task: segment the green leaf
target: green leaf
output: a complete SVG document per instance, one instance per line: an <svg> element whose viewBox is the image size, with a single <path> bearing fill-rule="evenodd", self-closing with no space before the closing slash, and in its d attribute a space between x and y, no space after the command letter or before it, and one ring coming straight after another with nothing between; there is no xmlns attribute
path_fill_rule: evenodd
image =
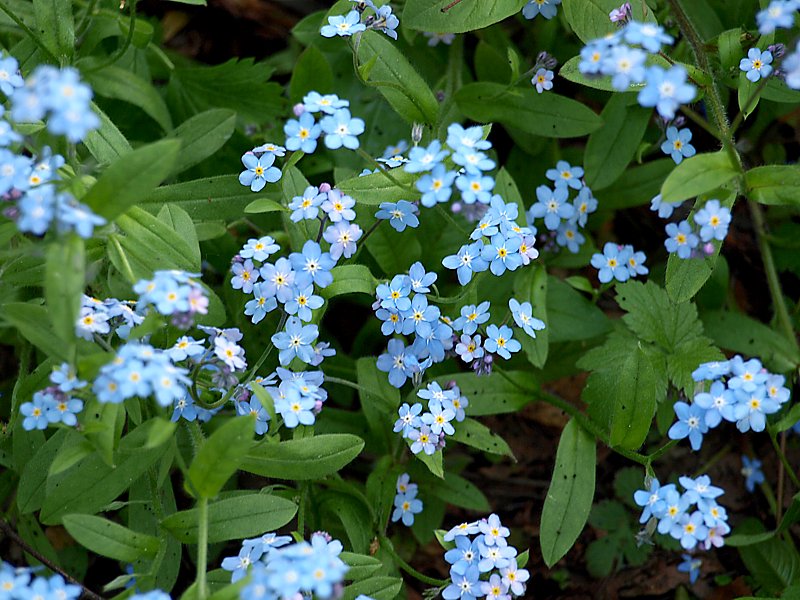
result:
<svg viewBox="0 0 800 600"><path fill-rule="evenodd" d="M74 24L71 0L33 0L33 8L38 32L44 45L61 60L71 58L74 51L75 39Z"/></svg>
<svg viewBox="0 0 800 600"><path fill-rule="evenodd" d="M758 356L771 371L785 373L794 370L800 362L800 357L795 347L782 335L778 331L743 314L729 311L715 311L703 314L703 321L705 332L719 347L748 356Z"/></svg>
<svg viewBox="0 0 800 600"><path fill-rule="evenodd" d="M290 209L288 209L278 201L268 198L259 198L249 203L244 209L244 212L248 214L261 214L273 212L286 212Z"/></svg>
<svg viewBox="0 0 800 600"><path fill-rule="evenodd" d="M407 0L402 17L402 22L406 27L421 31L432 31L444 33L462 33L488 27L520 12L527 0L493 0L487 3L468 0L456 4L445 10L451 4L451 0Z"/></svg>
<svg viewBox="0 0 800 600"><path fill-rule="evenodd" d="M607 332L611 327L608 317L595 305L567 284L555 277L549 275L547 291L547 308L549 339L551 344L559 342L590 339Z"/></svg>
<svg viewBox="0 0 800 600"><path fill-rule="evenodd" d="M742 29L738 27L723 32L719 35L717 41L719 58L722 68L727 71L737 67L743 55L741 43Z"/></svg>
<svg viewBox="0 0 800 600"><path fill-rule="evenodd" d="M188 479L194 492L201 498L212 498L216 496L230 477L236 472L252 444L254 428L254 417L235 417L216 430L202 445L195 456L188 471Z"/></svg>
<svg viewBox="0 0 800 600"><path fill-rule="evenodd" d="M32 458L24 466L20 475L16 496L16 503L21 514L28 514L40 509L44 499L46 479L50 466L59 454L65 439L69 434L69 430L63 429L57 432L43 444L39 446Z"/></svg>
<svg viewBox="0 0 800 600"><path fill-rule="evenodd" d="M545 324L545 328L535 332L535 339L520 329L516 332L528 359L535 367L542 368L547 361L549 344L549 332L547 328L547 284L548 278L546 270L541 264L536 266L532 268L528 268L518 275L515 281L515 297L520 302L531 302L533 317L542 320Z"/></svg>
<svg viewBox="0 0 800 600"><path fill-rule="evenodd" d="M97 512L114 500L164 455L164 446L146 447L153 423L148 421L131 432L120 441L119 448L115 455L115 467L108 466L97 451L62 473L48 477L46 493L40 514L40 521L47 525L58 524L63 515L79 512L89 514Z"/></svg>
<svg viewBox="0 0 800 600"><path fill-rule="evenodd" d="M172 119L166 104L162 97L149 81L145 80L129 70L109 64L98 71L89 71L86 75L86 79L96 93L101 96L130 103L140 108L149 116L166 132L172 130Z"/></svg>
<svg viewBox="0 0 800 600"><path fill-rule="evenodd" d="M245 471L266 477L298 481L318 479L337 472L359 455L364 445L363 440L355 435L347 434L324 434L306 438L289 440L278 443L263 442L250 449L241 462L240 468Z"/></svg>
<svg viewBox="0 0 800 600"><path fill-rule="evenodd" d="M333 276L333 282L319 291L320 295L327 300L337 296L356 293L374 296L378 282L367 267L363 265L341 265L333 268L331 272Z"/></svg>
<svg viewBox="0 0 800 600"><path fill-rule="evenodd" d="M100 119L100 128L87 132L84 143L91 154L102 166L112 163L131 151L132 147L124 136L106 114L95 104L91 102L91 107Z"/></svg>
<svg viewBox="0 0 800 600"><path fill-rule="evenodd" d="M428 85L393 42L380 33L366 30L362 35L357 49L359 62L363 64L375 59L375 63L371 69L366 83L376 88L403 119L410 123L436 123L439 107L436 98Z"/></svg>
<svg viewBox="0 0 800 600"><path fill-rule="evenodd" d="M656 377L649 359L642 349L641 344L637 345L621 364L616 381L609 440L610 445L632 450L638 449L643 443L650 429L656 406Z"/></svg>
<svg viewBox="0 0 800 600"><path fill-rule="evenodd" d="M737 171L726 152L720 151L715 153L703 153L684 160L671 172L662 185L661 192L663 202L676 202L694 197L722 186L738 175Z"/></svg>
<svg viewBox="0 0 800 600"><path fill-rule="evenodd" d="M123 156L108 167L83 198L82 201L97 214L109 220L113 219L143 199L169 175L180 151L180 142L173 140L162 140L139 148Z"/></svg>
<svg viewBox="0 0 800 600"><path fill-rule="evenodd" d="M324 54L314 45L310 45L298 57L293 67L289 87L289 96L292 103L300 103L304 95L311 91L316 91L322 94L334 92L334 79L332 69Z"/></svg>
<svg viewBox="0 0 800 600"><path fill-rule="evenodd" d="M208 509L208 541L212 543L259 536L268 531L274 531L290 522L297 512L297 506L294 502L278 496L261 493L251 493L210 503ZM198 542L198 512L196 508L173 513L161 521L161 525L166 529L180 542L190 544Z"/></svg>
<svg viewBox="0 0 800 600"><path fill-rule="evenodd" d="M746 567L761 587L769 594L779 594L788 586L797 581L800 570L800 559L796 550L781 539L773 538L760 543L739 548L739 553Z"/></svg>
<svg viewBox="0 0 800 600"><path fill-rule="evenodd" d="M2 305L1 316L15 328L26 339L49 356L64 361L69 361L68 350L55 333L50 324L50 319L47 309L43 306L30 303L17 302Z"/></svg>
<svg viewBox="0 0 800 600"><path fill-rule="evenodd" d="M45 297L53 328L60 339L71 348L75 345L75 326L79 315L85 282L85 252L84 241L75 234L70 234L58 242L51 244L47 251L45 283Z"/></svg>
<svg viewBox="0 0 800 600"><path fill-rule="evenodd" d="M400 233L382 223L365 242L366 248L386 275L391 276L396 273L407 271L411 265L422 257L422 247L413 230L409 228L404 233ZM362 230L367 228L362 225Z"/></svg>
<svg viewBox="0 0 800 600"><path fill-rule="evenodd" d="M800 207L800 168L796 165L771 165L753 168L745 173L745 182L748 198L767 205L784 205Z"/></svg>
<svg viewBox="0 0 800 600"><path fill-rule="evenodd" d="M662 183L675 167L674 163L669 157L655 160L639 166L635 166L627 169L623 178L617 180L614 184L600 191L596 194L599 201L598 211L608 215L612 210L650 204L652 198L659 193Z"/></svg>
<svg viewBox="0 0 800 600"><path fill-rule="evenodd" d="M435 451L432 455L429 455L424 452L415 453L415 458L424 464L432 474L439 478L444 478L443 458L443 454L440 449ZM409 448L412 444L412 440L408 439L406 441Z"/></svg>
<svg viewBox="0 0 800 600"><path fill-rule="evenodd" d="M565 18L577 36L585 43L616 31L616 25L609 20L609 13L612 9L619 8L619 4L614 0L563 0L563 9ZM633 19L637 21L644 21L655 22L653 12L643 3L631 3Z"/></svg>
<svg viewBox="0 0 800 600"><path fill-rule="evenodd" d="M200 263L196 259L194 250L188 243L177 235L175 230L156 217L137 207L132 207L124 214L118 217L116 223L120 233L109 236L110 242L108 248L110 257L116 268L133 283L143 278L151 277L154 271L166 269L176 269L194 273L200 271Z"/></svg>
<svg viewBox="0 0 800 600"><path fill-rule="evenodd" d="M358 581L368 578L379 570L383 566L381 561L374 557L345 551L341 553L339 557L347 564L349 568L345 574L345 580Z"/></svg>
<svg viewBox="0 0 800 600"><path fill-rule="evenodd" d="M237 175L223 175L158 187L140 204L141 208L156 212L165 203L175 204L183 208L196 221L222 219L230 221L240 218L246 207L253 201L254 195L249 188L239 184Z"/></svg>
<svg viewBox="0 0 800 600"><path fill-rule="evenodd" d="M172 169L173 174L180 173L211 156L225 144L234 132L236 121L236 112L226 109L212 109L194 116L184 122L173 131L169 137L180 140L180 151Z"/></svg>
<svg viewBox="0 0 800 600"><path fill-rule="evenodd" d="M642 87L642 84L631 84L628 90L621 92L615 89L611 83L611 76L590 76L582 74L579 70L579 64L582 60L580 56L574 56L563 64L558 73L562 77L567 80L587 87L617 94L626 94L629 92L633 92Z"/></svg>
<svg viewBox="0 0 800 600"><path fill-rule="evenodd" d="M584 156L585 177L587 183L594 190L606 188L617 180L625 171L629 163L633 159L646 131L652 111L636 106L630 106L630 98L622 94L614 94L606 105L601 114L604 125L589 135Z"/></svg>
<svg viewBox="0 0 800 600"><path fill-rule="evenodd" d="M393 181L382 172L372 174L361 177L355 177L340 182L335 186L342 192L356 199L359 205L376 206L383 202L396 202L403 199L410 200L421 194L411 186L418 176L395 168L390 175L397 183Z"/></svg>
<svg viewBox="0 0 800 600"><path fill-rule="evenodd" d="M85 434L87 438L97 450L102 459L110 466L114 467L113 452L124 422L124 408L121 404L107 403L100 403L94 398L87 401L85 422Z"/></svg>
<svg viewBox="0 0 800 600"><path fill-rule="evenodd" d="M157 216L158 219L163 222L176 232L178 237L184 241L191 251L191 259L196 264L200 264L201 260L201 253L196 228L190 216L184 210L177 206L168 204L162 207Z"/></svg>
<svg viewBox="0 0 800 600"><path fill-rule="evenodd" d="M353 583L345 588L342 600L354 600L361 595L365 595L374 600L394 600L400 593L404 581L400 577L382 576L376 576Z"/></svg>
<svg viewBox="0 0 800 600"><path fill-rule="evenodd" d="M373 516L365 499L346 493L328 491L323 493L319 499L319 504L322 508L324 520L332 518L341 522L350 541L351 546L355 552L364 553L368 552L371 538Z"/></svg>
<svg viewBox="0 0 800 600"><path fill-rule="evenodd" d="M437 381L444 387L449 381L454 381L463 395L467 397L469 401L468 413L472 416L480 416L509 413L518 411L535 399L532 390L538 389L538 383L534 375L529 371L505 371L501 374L497 373L487 376L478 376L473 373L460 373L437 377Z"/></svg>
<svg viewBox="0 0 800 600"><path fill-rule="evenodd" d="M425 483L424 488L426 492L452 505L480 512L489 512L491 508L487 499L481 490L469 481L453 473L447 472L442 479L436 478L428 478Z"/></svg>
<svg viewBox="0 0 800 600"><path fill-rule="evenodd" d="M584 136L600 128L604 122L599 116L581 103L566 97L551 93L546 95L537 94L535 90L526 88L510 88L500 84L488 82L466 84L456 93L456 102L460 110L468 117L481 123L500 122L506 127L545 137L556 138L568 138Z"/></svg>
<svg viewBox="0 0 800 600"><path fill-rule="evenodd" d="M596 448L594 438L580 427L576 421L570 420L563 430L557 451L555 467L549 489L543 505L540 528L540 541L543 558L548 567L551 567L567 553L584 527L590 512L595 488L595 478Z"/></svg>
<svg viewBox="0 0 800 600"><path fill-rule="evenodd" d="M671 353L683 342L702 335L703 328L698 318L696 309L693 304L685 302L673 303L665 291L652 281L644 282L629 281L617 287L617 299L619 306L628 312L623 318L624 322L643 340L658 344Z"/></svg>
<svg viewBox="0 0 800 600"><path fill-rule="evenodd" d="M455 432L451 439L471 447L493 454L504 455L516 460L513 453L508 445L503 438L493 432L487 427L474 419L467 417L464 421L454 424Z"/></svg>
<svg viewBox="0 0 800 600"><path fill-rule="evenodd" d="M159 541L156 537L136 532L116 523L101 517L83 514L70 514L63 517L63 525L72 537L80 544L94 553L124 562L133 562L144 556L151 557L158 551Z"/></svg>

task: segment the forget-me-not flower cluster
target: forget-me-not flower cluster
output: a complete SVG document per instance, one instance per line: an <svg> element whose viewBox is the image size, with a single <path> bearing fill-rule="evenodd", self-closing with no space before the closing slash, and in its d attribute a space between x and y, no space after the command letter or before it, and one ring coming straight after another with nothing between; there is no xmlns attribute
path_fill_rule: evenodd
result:
<svg viewBox="0 0 800 600"><path fill-rule="evenodd" d="M456 433L453 423L462 422L466 418L464 409L468 406L468 399L461 395L459 388L455 384L442 388L437 382L430 382L425 389L418 390L417 396L426 402L427 408L421 401L410 405L404 402L398 411L398 418L394 425L394 432L399 433L407 440L413 454L423 453L429 455L445 446L445 437Z"/></svg>
<svg viewBox="0 0 800 600"><path fill-rule="evenodd" d="M598 278L601 283L608 283L613 280L624 282L631 278L648 274L649 270L644 264L646 260L644 252L635 250L632 245L618 245L612 242L608 242L604 245L603 253L595 253L591 259L591 265L598 270Z"/></svg>

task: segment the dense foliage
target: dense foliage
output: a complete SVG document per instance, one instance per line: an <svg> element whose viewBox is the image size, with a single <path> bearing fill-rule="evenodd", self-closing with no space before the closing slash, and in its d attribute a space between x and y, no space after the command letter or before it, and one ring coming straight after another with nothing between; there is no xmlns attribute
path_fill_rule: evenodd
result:
<svg viewBox="0 0 800 600"><path fill-rule="evenodd" d="M261 61L236 58L212 67L194 62L162 44L162 22L137 10L136 0L0 0L0 192L1 196L0 315L4 332L0 451L0 600L100 597L163 599L393 598L500 599L537 595L537 584L568 587L571 571L599 578L663 555L699 595L741 579L737 592L788 597L800 593L798 441L800 409L792 394L800 366L798 282L800 49L797 0L505 0L341 1L296 23L286 50ZM512 420L534 404L557 408L560 440L546 461L547 489L531 528L508 527L514 516L483 477L492 468L515 461ZM736 478L718 466L735 453ZM753 496L727 504L734 486Z"/></svg>

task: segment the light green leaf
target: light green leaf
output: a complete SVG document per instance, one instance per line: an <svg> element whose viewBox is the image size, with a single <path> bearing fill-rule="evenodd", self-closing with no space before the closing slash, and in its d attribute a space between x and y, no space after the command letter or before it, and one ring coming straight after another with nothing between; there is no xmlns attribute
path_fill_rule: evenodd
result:
<svg viewBox="0 0 800 600"><path fill-rule="evenodd" d="M180 150L172 170L173 174L180 173L211 156L225 144L234 132L236 121L236 112L226 109L211 109L192 117L184 122L173 131L169 137L180 140Z"/></svg>
<svg viewBox="0 0 800 600"><path fill-rule="evenodd" d="M393 181L385 174L380 172L360 177L354 177L338 183L336 187L344 193L353 197L358 205L377 206L383 202L396 202L400 200L414 200L421 194L412 187L418 176L395 168L389 174L397 183Z"/></svg>
<svg viewBox="0 0 800 600"><path fill-rule="evenodd" d="M96 213L110 221L144 198L169 175L180 150L180 142L173 140L163 140L147 145L126 154L107 168L83 198L83 202Z"/></svg>
<svg viewBox="0 0 800 600"><path fill-rule="evenodd" d="M268 198L259 198L249 203L244 209L244 212L248 214L260 214L274 212L286 212L289 210L278 201Z"/></svg>
<svg viewBox="0 0 800 600"><path fill-rule="evenodd" d="M347 434L324 434L306 438L290 440L277 443L262 442L251 449L243 459L240 466L242 470L266 477L299 481L318 479L337 472L359 455L364 445L363 440L355 435Z"/></svg>
<svg viewBox="0 0 800 600"><path fill-rule="evenodd" d="M551 567L567 553L585 526L591 507L595 489L596 447L594 438L583 430L574 420L570 420L563 430L557 451L555 467L550 486L543 507L540 528L540 541L543 558L548 567Z"/></svg>
<svg viewBox="0 0 800 600"><path fill-rule="evenodd" d="M362 34L358 48L358 61L363 64L375 59L374 65L369 73L368 84L377 88L399 115L409 123L413 122L436 124L439 106L436 98L428 85L394 43L381 33L367 31Z"/></svg>
<svg viewBox="0 0 800 600"><path fill-rule="evenodd" d="M278 496L260 493L251 493L210 503L208 509L208 541L212 543L259 536L266 532L276 530L290 522L297 512L297 506L294 502ZM197 508L174 513L161 521L161 525L171 533L178 541L189 544L198 542L198 513Z"/></svg>
<svg viewBox="0 0 800 600"><path fill-rule="evenodd" d="M394 600L400 593L403 585L403 581L400 577L382 576L376 576L353 583L345 588L342 600L355 600L359 595L364 595L374 600Z"/></svg>
<svg viewBox="0 0 800 600"><path fill-rule="evenodd" d="M358 581L365 579L378 571L382 566L381 561L374 557L345 551L340 554L340 558L347 564L349 568L345 575L345 580Z"/></svg>
<svg viewBox="0 0 800 600"><path fill-rule="evenodd" d="M613 399L613 408L609 439L610 445L632 450L638 449L643 443L650 429L656 406L656 377L649 359L642 349L640 343L624 359L617 374Z"/></svg>
<svg viewBox="0 0 800 600"><path fill-rule="evenodd" d="M87 132L84 143L91 154L101 165L111 164L132 150L131 145L111 120L95 103L91 103L91 109L100 117L100 128Z"/></svg>
<svg viewBox="0 0 800 600"><path fill-rule="evenodd" d="M584 136L600 128L603 123L602 119L590 109L575 100L552 93L545 95L537 94L535 90L526 88L510 88L500 84L488 82L466 84L456 93L456 101L460 110L468 117L481 123L500 122L508 128L512 128L536 135L554 138L568 138Z"/></svg>
<svg viewBox="0 0 800 600"><path fill-rule="evenodd" d="M86 75L86 79L96 93L101 96L130 103L140 108L149 116L166 132L172 130L172 120L164 99L150 82L143 79L131 71L120 67L109 65L98 71L90 72Z"/></svg>
<svg viewBox="0 0 800 600"><path fill-rule="evenodd" d="M586 181L593 191L605 188L615 182L625 171L629 163L633 159L646 131L652 111L636 106L630 106L630 98L622 94L613 94L600 115L604 125L589 135L584 156L585 175Z"/></svg>
<svg viewBox="0 0 800 600"><path fill-rule="evenodd" d="M190 216L182 209L178 206L169 204L162 207L157 216L157 218L163 222L176 232L178 237L184 241L191 251L191 258L195 264L200 264L201 260L201 253L196 228Z"/></svg>
<svg viewBox="0 0 800 600"><path fill-rule="evenodd" d="M415 454L415 458L424 464L432 474L439 478L444 478L443 457L442 449L437 449L433 454L429 455L423 451ZM412 444L412 440L408 439L406 441L409 448Z"/></svg>
<svg viewBox="0 0 800 600"><path fill-rule="evenodd" d="M531 265L516 277L514 286L515 297L520 303L531 302L533 317L542 321L547 325L547 271L542 265ZM530 363L539 368L543 367L547 360L549 344L549 332L547 327L541 330L535 331L535 339L521 329L514 330Z"/></svg>
<svg viewBox="0 0 800 600"><path fill-rule="evenodd" d="M340 295L351 294L356 293L374 296L378 282L367 267L363 265L341 265L333 268L331 272L333 276L333 282L328 286L319 291L320 295L327 300Z"/></svg>
<svg viewBox="0 0 800 600"><path fill-rule="evenodd" d="M33 6L38 32L43 43L61 60L71 58L74 51L75 39L74 24L71 0L33 0Z"/></svg>
<svg viewBox="0 0 800 600"><path fill-rule="evenodd" d="M508 445L503 438L493 432L487 427L474 419L467 417L463 422L454 423L455 432L451 439L471 447L493 454L504 455L516 460L513 453Z"/></svg>
<svg viewBox="0 0 800 600"><path fill-rule="evenodd" d="M527 0L493 0L489 2L485 2L466 0L445 9L452 4L451 0L407 0L401 21L406 27L422 31L432 31L444 33L462 33L484 28L503 20L520 12Z"/></svg>
<svg viewBox="0 0 800 600"><path fill-rule="evenodd" d="M249 188L240 184L237 175L220 175L181 183L162 186L156 189L141 203L139 207L155 212L166 203L176 204L182 208L196 221L222 219L230 221L240 218L245 209L256 197ZM280 196L270 197L273 201ZM263 191L259 198L265 197Z"/></svg>
<svg viewBox="0 0 800 600"><path fill-rule="evenodd" d="M469 401L468 413L472 416L480 416L509 413L518 411L535 399L532 391L525 391L538 389L538 382L532 372L528 371L504 371L502 375L498 373L488 376L478 376L473 373L460 373L437 377L437 381L444 387L449 381L454 381L463 395L467 397Z"/></svg>
<svg viewBox="0 0 800 600"><path fill-rule="evenodd" d="M751 169L745 173L745 182L748 198L767 205L784 205L800 207L800 168L796 165L770 165Z"/></svg>
<svg viewBox="0 0 800 600"><path fill-rule="evenodd" d="M737 171L726 152L721 151L714 153L703 153L684 160L668 175L661 188L662 201L670 203L688 199L723 186L737 176Z"/></svg>
<svg viewBox="0 0 800 600"><path fill-rule="evenodd" d="M63 525L72 537L80 544L94 553L124 562L133 562L144 556L151 557L158 551L159 541L156 537L136 532L107 519L95 516L83 514L70 514L63 517Z"/></svg>
<svg viewBox="0 0 800 600"><path fill-rule="evenodd" d="M84 242L77 234L70 234L58 242L51 244L47 251L45 283L45 297L53 328L60 339L72 350L75 343L75 327L79 314L85 282L85 251Z"/></svg>
<svg viewBox="0 0 800 600"><path fill-rule="evenodd" d="M609 14L612 9L619 8L619 4L614 0L563 0L563 7L564 15L575 33L584 43L604 36L616 30L616 25L610 21ZM655 22L653 11L649 9L645 3L633 2L631 6L634 21L642 21Z"/></svg>
<svg viewBox="0 0 800 600"><path fill-rule="evenodd" d="M202 498L212 498L216 496L230 477L234 474L252 445L255 417L247 416L233 418L218 429L205 441L196 454L189 469L188 478L193 492Z"/></svg>

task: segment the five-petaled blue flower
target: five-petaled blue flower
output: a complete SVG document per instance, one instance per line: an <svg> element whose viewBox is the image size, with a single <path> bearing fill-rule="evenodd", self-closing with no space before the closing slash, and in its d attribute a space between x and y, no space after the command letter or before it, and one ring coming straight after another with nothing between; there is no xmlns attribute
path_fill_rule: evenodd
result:
<svg viewBox="0 0 800 600"><path fill-rule="evenodd" d="M281 365L286 366L296 357L306 363L310 363L314 358L313 344L319 334L317 325L303 325L300 319L296 317L289 317L284 330L273 335L271 339L275 346L279 351L279 361Z"/></svg>
<svg viewBox="0 0 800 600"><path fill-rule="evenodd" d="M536 190L537 202L531 206L528 212L528 216L532 222L534 218L544 218L545 227L549 230L553 231L557 230L562 219L569 219L573 217L575 213L575 208L572 204L568 202L568 193L567 186L571 184L565 182L560 184L557 182L565 180L556 180L556 186L554 191L545 185L538 186Z"/></svg>
<svg viewBox="0 0 800 600"><path fill-rule="evenodd" d="M444 258L442 263L446 268L456 270L459 283L464 286L472 279L473 273L485 271L489 268L489 263L482 256L483 242L479 240L471 244L466 244L461 247L456 255L451 255Z"/></svg>
<svg viewBox="0 0 800 600"><path fill-rule="evenodd" d="M752 459L745 455L742 455L742 461L743 465L740 473L746 478L745 484L747 491L752 492L754 491L756 485L765 482L765 477L763 471L761 470L762 462L755 458Z"/></svg>
<svg viewBox="0 0 800 600"><path fill-rule="evenodd" d="M688 221L684 220L677 224L673 223L668 223L665 229L668 237L665 241L665 247L669 253L676 253L679 258L685 259L690 257L692 250L698 246L699 242L699 238L692 230L691 226Z"/></svg>
<svg viewBox="0 0 800 600"><path fill-rule="evenodd" d="M756 47L749 49L747 58L742 58L739 64L740 70L746 73L746 78L752 82L758 82L762 77L767 78L773 71L771 64L773 60L773 54L768 50L762 51Z"/></svg>
<svg viewBox="0 0 800 600"><path fill-rule="evenodd" d="M692 133L690 129L684 128L679 130L673 126L669 126L666 131L666 140L661 144L661 151L670 156L676 164L680 164L684 158L688 158L695 155L696 151L694 147L689 143L692 138Z"/></svg>
<svg viewBox="0 0 800 600"><path fill-rule="evenodd" d="M401 200L395 203L391 202L383 202L379 205L379 209L374 216L378 219L386 219L396 231L401 232L407 227L416 228L419 224L419 220L416 214L417 208L415 204L404 200Z"/></svg>
<svg viewBox="0 0 800 600"><path fill-rule="evenodd" d="M329 38L336 36L346 37L366 30L366 26L360 22L361 15L358 11L352 10L342 17L342 15L330 16L328 19L328 24L323 26L320 31L321 36Z"/></svg>
<svg viewBox="0 0 800 600"><path fill-rule="evenodd" d="M631 251L627 248L621 247L611 242L607 242L604 246L603 250L603 254L595 253L591 259L591 265L599 270L598 278L601 283L607 283L614 279L621 282L627 281L631 275L627 263Z"/></svg>
<svg viewBox="0 0 800 600"><path fill-rule="evenodd" d="M365 129L365 125L362 119L352 117L350 111L346 108L341 108L331 115L323 117L320 123L323 132L325 133L324 142L327 148L332 149L337 149L343 147L353 150L359 148L359 141L357 136L363 133Z"/></svg>
<svg viewBox="0 0 800 600"><path fill-rule="evenodd" d="M704 243L713 240L723 240L727 234L729 225L731 220L731 214L730 209L720 204L719 200L713 199L708 201L694 216L695 222L701 227L700 232L700 238Z"/></svg>
<svg viewBox="0 0 800 600"><path fill-rule="evenodd" d="M275 160L275 155L271 153L266 153L258 158L253 152L248 152L243 155L241 160L246 169L239 176L239 181L242 185L249 186L252 191L257 192L263 189L268 182L273 183L279 180L281 176L281 171L276 167L272 166Z"/></svg>
<svg viewBox="0 0 800 600"><path fill-rule="evenodd" d="M311 154L316 150L317 144L317 140L321 134L322 130L320 125L316 123L312 113L310 112L305 112L296 120L289 120L284 126L284 132L287 136L286 141L286 148L293 151L300 150L307 154Z"/></svg>
<svg viewBox="0 0 800 600"><path fill-rule="evenodd" d="M513 332L510 327L503 325L499 327L493 324L488 326L486 331L487 337L483 347L489 352L498 354L506 359L510 358L512 353L518 352L521 348L521 343L513 338Z"/></svg>
<svg viewBox="0 0 800 600"><path fill-rule="evenodd" d="M685 68L679 65L674 65L667 70L657 65L649 66L645 74L645 87L638 93L638 103L644 107L655 107L660 116L666 119L673 119L676 111L680 104L690 103L694 99L696 88L687 82L688 74Z"/></svg>

